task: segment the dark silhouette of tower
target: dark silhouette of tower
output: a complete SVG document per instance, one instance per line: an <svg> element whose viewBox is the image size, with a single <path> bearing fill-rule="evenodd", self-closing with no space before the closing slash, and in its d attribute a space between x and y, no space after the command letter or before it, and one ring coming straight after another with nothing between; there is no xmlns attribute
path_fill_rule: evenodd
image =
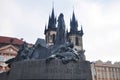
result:
<svg viewBox="0 0 120 80"><path fill-rule="evenodd" d="M83 30L81 25L81 30L78 30L78 21L76 20L74 10L73 12L72 19L70 19L70 32L68 32L67 37L68 37L68 41L73 43L74 44L74 48L78 50L79 51L83 50L83 40L82 42Z"/></svg>
<svg viewBox="0 0 120 80"><path fill-rule="evenodd" d="M68 42L72 42L74 44L74 48L78 51L83 51L83 40L82 42L83 30L81 25L81 30L78 30L78 21L76 19L74 11L73 10L72 18L70 20L70 32L67 31L69 30L65 30L66 32L65 31L66 35L66 41ZM55 40L57 36L56 35L57 30L58 26L57 28L56 25L57 21L54 13L54 8L52 8L52 12L50 16L49 15L48 27L45 26L45 32L44 30L45 38L46 42L48 46L53 45L55 44ZM59 26L60 28L60 25Z"/></svg>
<svg viewBox="0 0 120 80"><path fill-rule="evenodd" d="M57 30L56 25L56 18L54 12L54 8L52 8L52 12L50 16L49 17L48 23L48 27L45 26L44 35L45 33L45 38L47 45L54 45L56 33L56 28Z"/></svg>

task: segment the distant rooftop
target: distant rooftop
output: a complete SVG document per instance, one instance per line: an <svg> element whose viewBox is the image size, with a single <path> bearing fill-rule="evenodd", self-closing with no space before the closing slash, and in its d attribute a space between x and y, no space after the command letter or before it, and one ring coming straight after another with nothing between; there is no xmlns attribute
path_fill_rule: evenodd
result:
<svg viewBox="0 0 120 80"><path fill-rule="evenodd" d="M12 37L0 36L0 45L2 43L11 44L18 45L22 45L24 43L23 39L14 38Z"/></svg>
<svg viewBox="0 0 120 80"><path fill-rule="evenodd" d="M92 63L95 63L95 65L104 66L111 66L116 67L120 67L120 62L116 62L112 63L111 61L104 62L100 60L96 61Z"/></svg>

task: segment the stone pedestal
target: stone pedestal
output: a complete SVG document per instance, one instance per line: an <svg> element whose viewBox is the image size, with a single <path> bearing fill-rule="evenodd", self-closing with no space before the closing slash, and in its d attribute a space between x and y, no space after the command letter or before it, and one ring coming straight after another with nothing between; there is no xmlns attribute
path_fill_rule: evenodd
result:
<svg viewBox="0 0 120 80"><path fill-rule="evenodd" d="M86 61L79 62L81 61L75 62L71 62L67 64L63 64L61 60L57 59L53 60L48 63L45 62L45 60L35 60L27 61L17 62L13 64L9 75L8 78L8 80L35 80L50 79L59 79L61 80L61 79L65 80L63 79L79 80L92 80L91 70L90 66L90 62Z"/></svg>

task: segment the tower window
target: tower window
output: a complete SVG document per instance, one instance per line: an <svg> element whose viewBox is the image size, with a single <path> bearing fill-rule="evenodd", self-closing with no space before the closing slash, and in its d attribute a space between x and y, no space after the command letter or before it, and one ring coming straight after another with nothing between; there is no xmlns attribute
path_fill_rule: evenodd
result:
<svg viewBox="0 0 120 80"><path fill-rule="evenodd" d="M77 36L75 40L75 45L79 46L79 40Z"/></svg>
<svg viewBox="0 0 120 80"><path fill-rule="evenodd" d="M53 41L53 36L51 34L49 37L49 42L52 43Z"/></svg>
<svg viewBox="0 0 120 80"><path fill-rule="evenodd" d="M55 34L53 34L53 44L55 41Z"/></svg>

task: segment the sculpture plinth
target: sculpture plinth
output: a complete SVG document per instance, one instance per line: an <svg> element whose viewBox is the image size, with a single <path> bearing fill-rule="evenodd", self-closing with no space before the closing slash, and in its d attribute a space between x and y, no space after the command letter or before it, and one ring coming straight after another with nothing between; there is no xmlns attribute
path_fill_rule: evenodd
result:
<svg viewBox="0 0 120 80"><path fill-rule="evenodd" d="M91 72L90 63L88 61L84 61L80 62L82 61L75 62L71 62L67 64L63 64L61 60L59 59L55 59L48 63L45 62L45 60L37 60L25 61L17 62L12 65L9 77L9 80L35 80L50 79L68 79L75 80L73 79L82 80L92 80Z"/></svg>

